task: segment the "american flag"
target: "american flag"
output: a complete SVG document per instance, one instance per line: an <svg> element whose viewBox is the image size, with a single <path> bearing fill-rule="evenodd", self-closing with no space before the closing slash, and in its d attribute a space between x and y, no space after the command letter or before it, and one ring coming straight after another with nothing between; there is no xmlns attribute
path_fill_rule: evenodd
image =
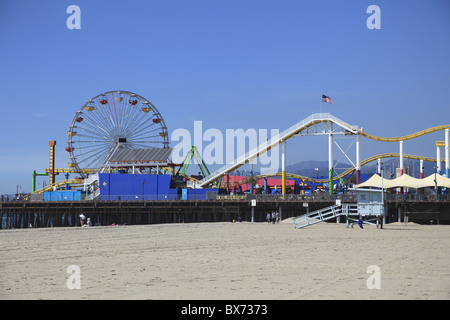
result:
<svg viewBox="0 0 450 320"><path fill-rule="evenodd" d="M322 94L322 98L321 101L323 102L327 102L331 104L333 104L333 100L329 97L325 95Z"/></svg>

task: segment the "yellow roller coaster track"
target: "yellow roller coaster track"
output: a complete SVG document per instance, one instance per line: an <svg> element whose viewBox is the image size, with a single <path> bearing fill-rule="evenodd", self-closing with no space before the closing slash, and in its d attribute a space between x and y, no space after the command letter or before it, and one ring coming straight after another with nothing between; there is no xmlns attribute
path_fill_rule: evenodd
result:
<svg viewBox="0 0 450 320"><path fill-rule="evenodd" d="M67 179L69 180L64 180L58 181L43 188L37 190L32 193L25 195L24 198L26 201L31 195L32 194L39 194L43 193L47 191L52 191L59 188L64 187L69 184L72 187L79 187L84 185L84 180L80 179Z"/></svg>
<svg viewBox="0 0 450 320"><path fill-rule="evenodd" d="M84 169L80 171L81 170L78 170L70 168L55 168L53 172L58 174L61 173L80 173L93 174L97 172L99 170L97 169ZM49 173L51 171L49 170L51 169L47 168L45 169L46 173Z"/></svg>
<svg viewBox="0 0 450 320"><path fill-rule="evenodd" d="M46 191L51 191L55 188L57 189L64 186L68 184L72 186L83 186L84 184L84 180L73 179L70 179L66 180L62 180L58 181L43 188L37 190L33 193L42 193Z"/></svg>
<svg viewBox="0 0 450 320"><path fill-rule="evenodd" d="M55 168L54 171L56 173L80 173L80 171L76 169L68 168ZM83 168L82 173L90 174L94 174L98 172L98 169L90 168L92 169L84 169ZM185 175L186 179L197 182L199 180L195 178L188 175ZM161 167L162 170L165 170L174 173L174 171L172 167ZM45 170L47 174L48 173L50 172L50 168L46 168Z"/></svg>
<svg viewBox="0 0 450 320"><path fill-rule="evenodd" d="M361 130L358 130L358 131L360 135L373 140L387 142L396 142L410 140L427 134L448 129L450 129L450 125L440 125L442 126L438 126L426 129L415 133L400 137L381 137L370 134L367 133Z"/></svg>
<svg viewBox="0 0 450 320"><path fill-rule="evenodd" d="M383 158L393 158L401 156L399 153L385 153L370 157L362 161L361 162L361 166L376 160ZM313 182L318 183L325 183L329 181L328 179L315 179L313 178L291 173L286 173L286 177L299 179L305 181ZM416 160L420 160L432 162L436 162L436 158L414 155L404 154L404 158ZM278 172L274 173L270 173L261 175L257 175L252 178L255 180L257 180L268 177L282 176L282 172ZM356 170L354 167L348 169L342 173L332 178L334 181L344 177L349 174ZM245 179L237 183L232 184L237 185L249 183L249 179ZM442 159L441 162L445 162Z"/></svg>
<svg viewBox="0 0 450 320"><path fill-rule="evenodd" d="M45 191L51 191L54 187L58 188L67 184L74 186L77 185L83 185L83 180L72 179L68 180L59 181L42 189L37 190L33 193L42 193ZM385 153L373 156L361 161L361 166L382 158L397 158L401 155L398 153ZM300 180L318 183L324 183L328 182L328 179L316 179L292 173L286 173L286 177L300 179ZM421 160L431 162L436 162L436 158L414 155L404 154L404 158L416 160ZM252 179L257 180L268 177L282 176L282 172L275 172L261 175L257 175ZM338 175L333 177L334 181L344 177L356 170L354 167L349 169ZM68 168L57 168L54 172L63 173L79 173L76 170ZM233 185L237 185L249 183L248 179L245 179L237 183L233 183ZM84 172L93 174L97 171L94 169L85 169ZM199 182L196 178L186 175L186 178L192 181ZM165 167L164 169L172 173L173 173L173 168L169 167ZM441 163L446 160L441 159ZM46 169L47 173L50 169Z"/></svg>

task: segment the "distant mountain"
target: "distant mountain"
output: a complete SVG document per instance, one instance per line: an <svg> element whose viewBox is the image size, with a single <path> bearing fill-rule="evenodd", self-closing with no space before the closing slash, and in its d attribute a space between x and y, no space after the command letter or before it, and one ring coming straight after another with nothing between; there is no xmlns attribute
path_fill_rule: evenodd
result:
<svg viewBox="0 0 450 320"><path fill-rule="evenodd" d="M308 160L309 161L304 161L294 164L285 166L287 172L301 175L309 177L327 178L329 169L328 168L328 161L324 161ZM353 166L347 163L339 163L336 170L338 174Z"/></svg>
<svg viewBox="0 0 450 320"><path fill-rule="evenodd" d="M328 177L328 161L323 161L307 160L309 161L304 161L294 164L286 166L286 171L289 173L297 174L309 177Z"/></svg>

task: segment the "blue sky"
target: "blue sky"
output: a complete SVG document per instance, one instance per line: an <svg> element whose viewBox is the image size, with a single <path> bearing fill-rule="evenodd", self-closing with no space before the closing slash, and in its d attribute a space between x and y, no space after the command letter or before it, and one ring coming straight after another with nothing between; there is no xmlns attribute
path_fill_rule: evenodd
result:
<svg viewBox="0 0 450 320"><path fill-rule="evenodd" d="M387 1L374 0L320 1L255 0L123 1L47 0L43 1L3 0L0 4L0 88L1 100L0 135L2 142L0 154L0 193L14 193L18 186L25 192L31 191L31 174L34 169L42 173L48 166L48 140L57 140L56 167L67 167L68 155L65 150L68 128L75 113L87 100L105 91L124 90L135 92L151 101L161 112L170 132L178 128L193 130L193 120L203 120L203 128L284 129L320 110L321 93L329 95L336 103L323 105L323 110L351 124L362 126L366 132L383 136L399 136L434 126L450 123L450 110L447 96L450 91L450 4L447 0ZM287 164L305 160L327 160L327 141L325 137L312 137L288 142ZM405 143L405 153L435 156L434 140L444 140L443 132ZM363 140L361 159L383 152L398 152L398 145ZM81 30L70 30L66 27L67 7L74 4L81 8ZM374 4L381 8L381 30L370 30L366 27L367 7Z"/></svg>

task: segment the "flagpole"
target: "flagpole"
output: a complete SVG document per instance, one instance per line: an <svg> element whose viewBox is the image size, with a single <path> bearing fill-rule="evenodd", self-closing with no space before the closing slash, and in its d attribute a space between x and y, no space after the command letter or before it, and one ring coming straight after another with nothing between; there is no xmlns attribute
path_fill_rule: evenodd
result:
<svg viewBox="0 0 450 320"><path fill-rule="evenodd" d="M323 103L322 98L321 96L320 110L320 115L322 112L322 101Z"/></svg>

